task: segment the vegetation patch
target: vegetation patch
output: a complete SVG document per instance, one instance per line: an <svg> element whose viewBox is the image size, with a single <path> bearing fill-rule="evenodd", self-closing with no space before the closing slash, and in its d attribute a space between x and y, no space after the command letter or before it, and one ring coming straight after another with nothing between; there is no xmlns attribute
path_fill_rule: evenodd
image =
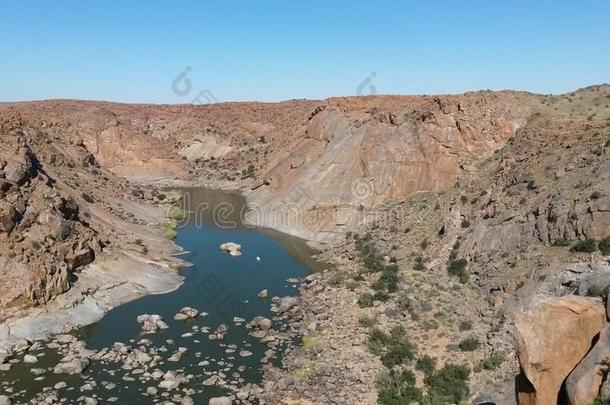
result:
<svg viewBox="0 0 610 405"><path fill-rule="evenodd" d="M391 368L394 366L404 364L413 360L418 347L413 343L411 343L406 334L406 330L401 326L396 326L387 334L376 328L372 329L369 334L369 350L374 354L380 357L382 362L386 367Z"/></svg>
<svg viewBox="0 0 610 405"><path fill-rule="evenodd" d="M177 235L177 222L171 218L167 218L167 219L161 221L158 226L162 230L165 237L171 240L175 239Z"/></svg>
<svg viewBox="0 0 610 405"><path fill-rule="evenodd" d="M467 268L467 261L464 259L455 259L449 261L448 272L450 275L458 277L459 281L464 284L468 282L470 277Z"/></svg>
<svg viewBox="0 0 610 405"><path fill-rule="evenodd" d="M175 206L170 208L169 212L168 217L176 221L182 221L186 218L186 214L184 210L179 207Z"/></svg>
<svg viewBox="0 0 610 405"><path fill-rule="evenodd" d="M381 376L377 382L378 390L378 403L384 405L395 405L408 404L414 402L420 402L422 398L422 394L420 389L416 387L416 381L414 373L409 370L405 370L399 371L395 370L391 370Z"/></svg>
<svg viewBox="0 0 610 405"><path fill-rule="evenodd" d="M468 381L470 374L469 367L447 363L443 368L427 375L424 380L427 387L427 396L423 402L427 404L458 404L467 399L470 393L468 386Z"/></svg>
<svg viewBox="0 0 610 405"><path fill-rule="evenodd" d="M415 367L417 370L421 371L426 375L430 374L435 370L437 361L436 360L436 359L428 355L423 355L417 359Z"/></svg>
<svg viewBox="0 0 610 405"><path fill-rule="evenodd" d="M477 370L494 370L498 368L504 362L506 357L503 352L492 352L489 356L483 359L477 366Z"/></svg>
<svg viewBox="0 0 610 405"><path fill-rule="evenodd" d="M610 237L607 237L603 239L598 243L598 247L600 251L603 255L610 255Z"/></svg>
<svg viewBox="0 0 610 405"><path fill-rule="evenodd" d="M302 337L302 346L304 350L309 351L316 351L320 350L323 346L323 342L321 337L316 334L312 333L309 334Z"/></svg>
<svg viewBox="0 0 610 405"><path fill-rule="evenodd" d="M572 252L592 253L597 250L597 244L595 240L591 239L585 239L587 240L578 241L571 246L570 251Z"/></svg>
<svg viewBox="0 0 610 405"><path fill-rule="evenodd" d="M480 343L478 339L474 337L470 337L461 341L458 345L459 349L464 352L470 352L476 350L480 347Z"/></svg>

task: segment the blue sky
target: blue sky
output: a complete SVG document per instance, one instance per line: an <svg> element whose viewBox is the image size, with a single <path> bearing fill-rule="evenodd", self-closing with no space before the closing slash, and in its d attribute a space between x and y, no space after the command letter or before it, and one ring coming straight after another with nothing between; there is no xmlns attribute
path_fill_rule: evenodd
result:
<svg viewBox="0 0 610 405"><path fill-rule="evenodd" d="M58 98L98 99L127 102L188 103L206 89L219 101L253 100L274 101L296 98L323 98L338 95L355 95L365 79L362 94L423 94L452 93L482 89L521 89L544 93L558 93L597 83L610 82L610 1L446 1L282 1L268 0L167 2L155 1L61 1L6 1L0 7L0 101ZM187 75L192 90L181 96L172 91L172 82L187 66L191 68Z"/></svg>

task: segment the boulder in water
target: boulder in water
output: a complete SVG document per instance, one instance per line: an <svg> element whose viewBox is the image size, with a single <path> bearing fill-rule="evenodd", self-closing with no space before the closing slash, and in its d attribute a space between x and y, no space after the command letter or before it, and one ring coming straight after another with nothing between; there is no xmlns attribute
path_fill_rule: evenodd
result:
<svg viewBox="0 0 610 405"><path fill-rule="evenodd" d="M229 255L234 256L240 256L241 254L241 245L233 242L227 242L220 245L220 250L223 251L227 252Z"/></svg>

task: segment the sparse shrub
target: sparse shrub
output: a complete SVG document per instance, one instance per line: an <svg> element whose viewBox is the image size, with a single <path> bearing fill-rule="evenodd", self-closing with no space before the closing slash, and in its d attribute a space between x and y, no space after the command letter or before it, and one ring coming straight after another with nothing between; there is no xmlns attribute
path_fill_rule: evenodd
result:
<svg viewBox="0 0 610 405"><path fill-rule="evenodd" d="M394 265L385 265L378 280L373 284L373 288L378 291L386 291L390 293L397 291L398 275L398 266Z"/></svg>
<svg viewBox="0 0 610 405"><path fill-rule="evenodd" d="M423 372L423 373L427 375L431 373L435 370L436 366L436 359L428 355L424 355L417 359L415 366L416 369Z"/></svg>
<svg viewBox="0 0 610 405"><path fill-rule="evenodd" d="M370 328L374 326L376 322L377 321L373 318L364 316L364 317L359 318L359 324L364 327L366 328Z"/></svg>
<svg viewBox="0 0 610 405"><path fill-rule="evenodd" d="M571 241L566 239L558 239L554 241L553 242L552 246L561 247L569 246L571 245Z"/></svg>
<svg viewBox="0 0 610 405"><path fill-rule="evenodd" d="M462 331L467 331L472 329L472 322L469 320L465 320L467 321L461 321L459 325L459 330Z"/></svg>
<svg viewBox="0 0 610 405"><path fill-rule="evenodd" d="M587 239L585 240L579 241L573 244L570 250L572 252L576 252L591 253L597 250L597 245L594 239Z"/></svg>
<svg viewBox="0 0 610 405"><path fill-rule="evenodd" d="M598 247L602 254L605 255L610 255L610 236L603 239L598 243Z"/></svg>
<svg viewBox="0 0 610 405"><path fill-rule="evenodd" d="M242 170L241 176L242 174L242 179L249 178L254 178L255 176L255 169L253 165L252 164L248 165L247 169Z"/></svg>
<svg viewBox="0 0 610 405"><path fill-rule="evenodd" d="M314 333L309 334L302 337L302 346L304 350L309 351L319 351L323 346L324 345L322 340L321 337Z"/></svg>
<svg viewBox="0 0 610 405"><path fill-rule="evenodd" d="M384 302L388 301L390 297L385 291L377 291L373 296L373 300L375 301L379 301Z"/></svg>
<svg viewBox="0 0 610 405"><path fill-rule="evenodd" d="M422 396L420 389L416 387L416 381L415 376L412 371L408 370L396 371L398 370L392 370L382 375L377 382L378 392L378 403L382 405L397 405L421 402Z"/></svg>
<svg viewBox="0 0 610 405"><path fill-rule="evenodd" d="M458 345L461 351L465 352L469 352L477 350L480 346L480 343L478 339L474 337L470 337L461 341Z"/></svg>
<svg viewBox="0 0 610 405"><path fill-rule="evenodd" d="M457 260L451 260L449 264L448 271L449 274L458 277L461 283L467 283L469 280L469 274L467 268L467 261L464 259L459 259Z"/></svg>
<svg viewBox="0 0 610 405"><path fill-rule="evenodd" d="M606 403L606 399L601 395L598 395L593 401L591 405L603 405Z"/></svg>
<svg viewBox="0 0 610 405"><path fill-rule="evenodd" d="M461 226L463 228L469 228L471 224L469 220L465 219L463 221L462 219Z"/></svg>
<svg viewBox="0 0 610 405"><path fill-rule="evenodd" d="M426 250L429 245L429 241L426 239L425 239L420 242L420 247L422 250Z"/></svg>
<svg viewBox="0 0 610 405"><path fill-rule="evenodd" d="M413 360L417 349L416 345L410 342L406 334L406 330L401 326L397 326L392 328L388 335L378 329L373 329L369 335L369 350L374 354L380 357L382 362L386 367L391 368L396 365L404 364Z"/></svg>
<svg viewBox="0 0 610 405"><path fill-rule="evenodd" d="M368 293L364 293L359 297L358 301L358 305L362 308L364 308L371 307L373 304L374 298L372 294Z"/></svg>
<svg viewBox="0 0 610 405"><path fill-rule="evenodd" d="M594 200L601 198L603 196L601 192L597 191L594 191L590 196L591 199Z"/></svg>
<svg viewBox="0 0 610 405"><path fill-rule="evenodd" d="M345 280L350 276L347 272L339 271L334 271L330 276L328 282L331 286L335 286L335 287L343 284Z"/></svg>
<svg viewBox="0 0 610 405"><path fill-rule="evenodd" d="M84 191L81 196L87 203L93 203L94 201L94 199L88 193L84 193Z"/></svg>
<svg viewBox="0 0 610 405"><path fill-rule="evenodd" d="M176 238L177 234L177 223L173 220L169 219L159 222L159 226L163 232L166 238L172 240Z"/></svg>
<svg viewBox="0 0 610 405"><path fill-rule="evenodd" d="M426 270L425 260L424 258L420 256L416 256L415 261L415 265L414 263L413 269L417 271L422 271Z"/></svg>
<svg viewBox="0 0 610 405"><path fill-rule="evenodd" d="M428 396L424 399L424 403L435 404L441 404L450 403L457 404L462 402L468 397L470 392L467 383L470 375L470 371L467 366L456 365L448 362L443 368L425 377L424 382L428 388Z"/></svg>
<svg viewBox="0 0 610 405"><path fill-rule="evenodd" d="M505 360L506 355L502 352L498 352L494 351L489 356L484 359L479 363L478 368L484 370L494 370L498 368Z"/></svg>
<svg viewBox="0 0 610 405"><path fill-rule="evenodd" d="M181 221L185 219L186 215L185 211L180 208L180 207L175 206L170 208L169 213L169 217L177 221Z"/></svg>
<svg viewBox="0 0 610 405"><path fill-rule="evenodd" d="M590 297L604 297L607 293L610 286L593 285L587 289L586 295Z"/></svg>
<svg viewBox="0 0 610 405"><path fill-rule="evenodd" d="M356 241L356 248L365 267L370 273L382 272L378 280L373 286L374 289L378 291L385 291L389 293L395 292L397 288L399 267L394 263L385 264L383 260L382 255L378 253L376 248L370 241L371 237L368 233L364 238Z"/></svg>

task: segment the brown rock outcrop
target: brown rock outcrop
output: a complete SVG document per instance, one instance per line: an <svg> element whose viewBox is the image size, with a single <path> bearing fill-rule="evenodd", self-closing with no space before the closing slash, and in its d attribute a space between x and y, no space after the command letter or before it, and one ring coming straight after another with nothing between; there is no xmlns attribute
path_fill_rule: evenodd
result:
<svg viewBox="0 0 610 405"><path fill-rule="evenodd" d="M601 332L598 340L591 350L572 372L566 381L566 390L571 405L590 405L600 393L601 386L608 372L610 365L610 326L606 326Z"/></svg>
<svg viewBox="0 0 610 405"><path fill-rule="evenodd" d="M522 371L531 386L518 392L518 400L520 404L528 404L547 405L556 404L562 383L574 368L590 349L593 340L606 324L605 309L600 299L576 296L563 296L565 297L552 298L539 302L533 309L521 315L516 323L517 335L517 352Z"/></svg>

